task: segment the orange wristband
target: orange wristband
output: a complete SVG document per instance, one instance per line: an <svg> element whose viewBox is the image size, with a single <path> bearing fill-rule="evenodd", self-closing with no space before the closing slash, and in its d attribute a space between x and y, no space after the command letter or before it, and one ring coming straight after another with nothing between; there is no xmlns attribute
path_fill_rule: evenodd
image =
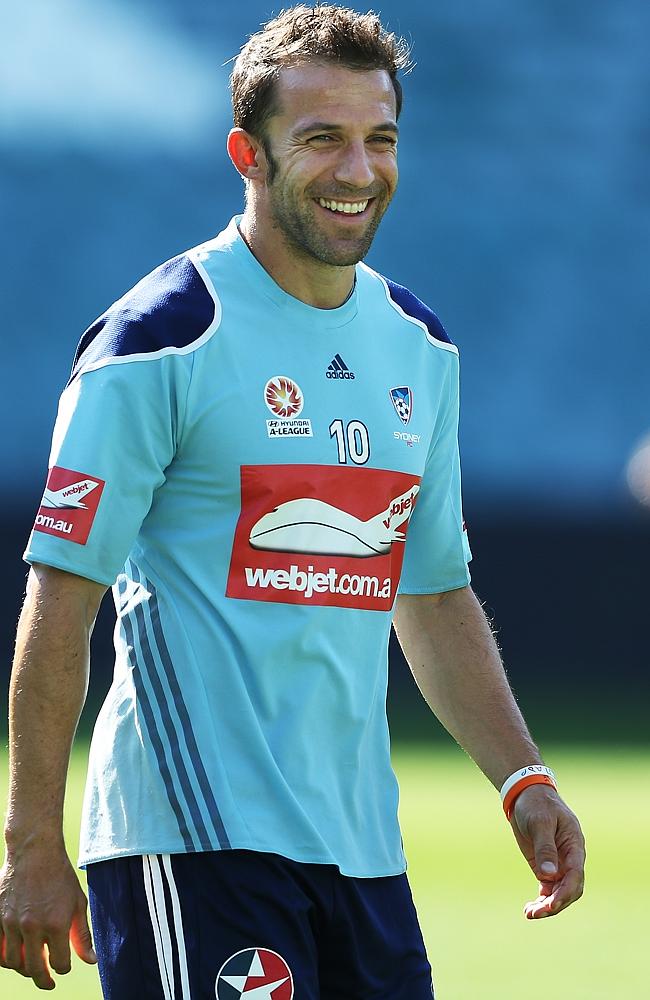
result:
<svg viewBox="0 0 650 1000"><path fill-rule="evenodd" d="M555 777L551 769L543 765L531 765L517 771L506 780L501 789L501 796L503 807L506 817L510 820L516 799L524 789L534 784L546 784L557 790Z"/></svg>

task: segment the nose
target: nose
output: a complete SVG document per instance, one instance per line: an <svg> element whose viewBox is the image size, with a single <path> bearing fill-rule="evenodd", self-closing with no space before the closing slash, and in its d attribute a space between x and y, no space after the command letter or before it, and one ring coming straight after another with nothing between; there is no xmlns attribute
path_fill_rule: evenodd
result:
<svg viewBox="0 0 650 1000"><path fill-rule="evenodd" d="M342 148L334 172L334 179L352 188L359 189L367 188L373 183L375 176L371 166L368 151L363 140L346 143Z"/></svg>

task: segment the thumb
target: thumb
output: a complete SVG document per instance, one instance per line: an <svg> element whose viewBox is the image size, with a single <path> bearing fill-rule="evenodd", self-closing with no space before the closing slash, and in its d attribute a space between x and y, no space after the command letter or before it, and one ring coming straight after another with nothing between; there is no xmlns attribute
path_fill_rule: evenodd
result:
<svg viewBox="0 0 650 1000"><path fill-rule="evenodd" d="M554 842L549 835L549 831L545 829L537 832L533 838L536 871L541 881L546 881L554 879L558 872L558 856L556 847Z"/></svg>
<svg viewBox="0 0 650 1000"><path fill-rule="evenodd" d="M89 964L97 964L97 957L93 947L91 934L88 922L85 901L76 912L71 925L70 938L74 949L77 955L85 962Z"/></svg>

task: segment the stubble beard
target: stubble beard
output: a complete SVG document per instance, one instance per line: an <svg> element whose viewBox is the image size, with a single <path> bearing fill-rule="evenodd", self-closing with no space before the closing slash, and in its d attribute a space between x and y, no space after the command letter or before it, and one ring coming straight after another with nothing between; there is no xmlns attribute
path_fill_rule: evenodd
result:
<svg viewBox="0 0 650 1000"><path fill-rule="evenodd" d="M287 191L277 180L269 185L271 215L276 229L280 231L287 246L298 256L315 260L327 265L340 267L354 265L365 258L370 248L382 218L391 199L386 195L376 198L373 206L374 212L362 233L358 235L341 236L337 239L327 236L317 218L321 210L306 193L301 201L291 191Z"/></svg>

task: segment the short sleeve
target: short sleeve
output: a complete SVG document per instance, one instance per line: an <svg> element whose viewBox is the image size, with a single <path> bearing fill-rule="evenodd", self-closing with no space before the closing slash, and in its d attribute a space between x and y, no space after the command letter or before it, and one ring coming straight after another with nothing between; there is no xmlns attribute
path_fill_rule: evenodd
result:
<svg viewBox="0 0 650 1000"><path fill-rule="evenodd" d="M466 586L470 580L468 565L471 555L462 512L460 463L458 443L459 381L458 356L450 353L446 403L442 410L429 450L417 502L409 526L399 592L405 594L441 593Z"/></svg>
<svg viewBox="0 0 650 1000"><path fill-rule="evenodd" d="M30 563L41 562L111 586L122 568L157 491L165 482L165 472L174 456L191 369L191 358L173 356L105 365L75 377L62 394L54 430L47 484L24 557Z"/></svg>

